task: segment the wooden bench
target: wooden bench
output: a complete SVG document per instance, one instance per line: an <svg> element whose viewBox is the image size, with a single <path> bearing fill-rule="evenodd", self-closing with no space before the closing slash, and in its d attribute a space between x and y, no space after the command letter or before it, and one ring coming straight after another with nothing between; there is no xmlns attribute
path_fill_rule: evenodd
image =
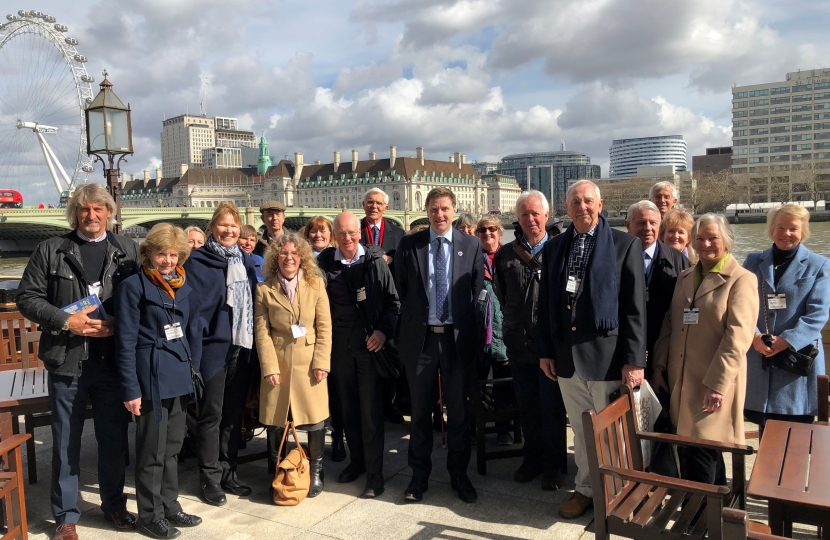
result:
<svg viewBox="0 0 830 540"><path fill-rule="evenodd" d="M28 530L22 470L21 446L31 437L27 434L18 434L0 442L0 455L4 467L0 471L0 499L3 503L6 533L1 536L2 540L18 539L28 539Z"/></svg>
<svg viewBox="0 0 830 540"><path fill-rule="evenodd" d="M595 535L598 540L609 540L612 534L640 540L699 539L722 540L722 509L730 507L745 508L745 456L754 453L752 447L657 433L637 432L628 387L623 387L625 394L598 413L592 410L583 412L583 425L592 484L595 515ZM643 439L728 452L733 454L733 489L668 477L644 471L641 446Z"/></svg>

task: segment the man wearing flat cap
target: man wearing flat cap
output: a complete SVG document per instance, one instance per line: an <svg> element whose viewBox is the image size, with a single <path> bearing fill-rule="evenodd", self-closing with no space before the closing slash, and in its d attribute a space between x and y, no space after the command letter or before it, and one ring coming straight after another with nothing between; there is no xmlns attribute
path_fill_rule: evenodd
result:
<svg viewBox="0 0 830 540"><path fill-rule="evenodd" d="M268 201L260 207L261 217L262 221L265 226L262 236L254 249L253 253L263 257L271 241L283 234L283 225L285 218L286 205L278 201Z"/></svg>

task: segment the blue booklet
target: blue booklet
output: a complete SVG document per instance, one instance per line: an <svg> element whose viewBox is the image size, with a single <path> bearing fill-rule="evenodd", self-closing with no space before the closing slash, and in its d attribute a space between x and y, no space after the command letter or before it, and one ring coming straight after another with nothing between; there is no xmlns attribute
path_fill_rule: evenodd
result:
<svg viewBox="0 0 830 540"><path fill-rule="evenodd" d="M108 317L97 294L92 294L62 308L63 311L71 315L83 310L91 306L95 306L98 308L87 315L91 319L99 319L106 320Z"/></svg>

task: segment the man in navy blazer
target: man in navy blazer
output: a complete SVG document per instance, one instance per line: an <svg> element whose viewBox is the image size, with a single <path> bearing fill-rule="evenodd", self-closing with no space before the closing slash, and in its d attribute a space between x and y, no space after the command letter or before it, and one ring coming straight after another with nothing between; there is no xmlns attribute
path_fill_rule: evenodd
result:
<svg viewBox="0 0 830 540"><path fill-rule="evenodd" d="M448 466L452 486L464 502L471 503L477 501L477 494L466 473L470 458L470 445L465 405L467 376L477 354L480 333L476 321L474 303L483 288L483 258L480 241L451 228L456 209L456 196L448 189L439 187L430 191L425 201L431 228L402 238L395 257L395 275L401 306L396 338L400 355L405 365L411 393L412 411L408 461L413 471L413 479L404 493L406 501L420 501L427 488L432 466L431 459L433 440L431 414L438 397L438 372L440 368L444 403L447 408Z"/></svg>
<svg viewBox="0 0 830 540"><path fill-rule="evenodd" d="M545 262L540 285L538 323L540 366L548 377L558 381L574 436L574 458L578 468L574 495L559 507L559 515L569 520L581 516L593 505L590 474L588 468L585 438L582 425L582 413L589 409L600 411L610 403L610 396L624 383L633 388L642 383L646 361L645 277L640 239L610 227L602 214L602 201L599 188L590 180L581 180L572 185L567 192L566 203L572 223L568 229L545 244L542 257Z"/></svg>
<svg viewBox="0 0 830 540"><path fill-rule="evenodd" d="M691 263L685 255L658 240L661 218L660 209L653 201L642 200L630 205L625 222L628 233L639 238L643 249L644 270L646 278L647 346L647 363L646 376L650 378L653 359L653 350L662 326L663 320L671 305L674 290L679 274L691 266Z"/></svg>

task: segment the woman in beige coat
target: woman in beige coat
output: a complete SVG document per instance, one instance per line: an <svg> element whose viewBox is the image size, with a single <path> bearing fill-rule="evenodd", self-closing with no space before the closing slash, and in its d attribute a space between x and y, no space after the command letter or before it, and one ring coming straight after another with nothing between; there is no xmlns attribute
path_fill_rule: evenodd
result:
<svg viewBox="0 0 830 540"><path fill-rule="evenodd" d="M693 244L700 260L694 267L683 272L677 281L670 309L666 316L655 349L654 388L668 388L671 396L670 411L672 421L678 435L740 444L744 442L743 412L746 386L746 354L752 342L759 305L756 276L741 267L731 254L734 244L734 236L725 216L706 213L698 219L692 232ZM726 484L725 469L721 452L702 449L686 449L681 456L681 474L683 478L711 484Z"/></svg>
<svg viewBox="0 0 830 540"><path fill-rule="evenodd" d="M278 450L283 428L288 418L308 432L308 439L311 482L308 497L316 497L323 490L323 451L325 443L324 421L329 415L328 393L326 379L330 370L331 337L332 331L329 304L324 282L309 245L302 237L294 233L285 233L271 244L264 257L265 281L257 289L254 307L254 321L256 341L263 377L260 394L260 421L267 426L269 468L276 468Z"/></svg>

